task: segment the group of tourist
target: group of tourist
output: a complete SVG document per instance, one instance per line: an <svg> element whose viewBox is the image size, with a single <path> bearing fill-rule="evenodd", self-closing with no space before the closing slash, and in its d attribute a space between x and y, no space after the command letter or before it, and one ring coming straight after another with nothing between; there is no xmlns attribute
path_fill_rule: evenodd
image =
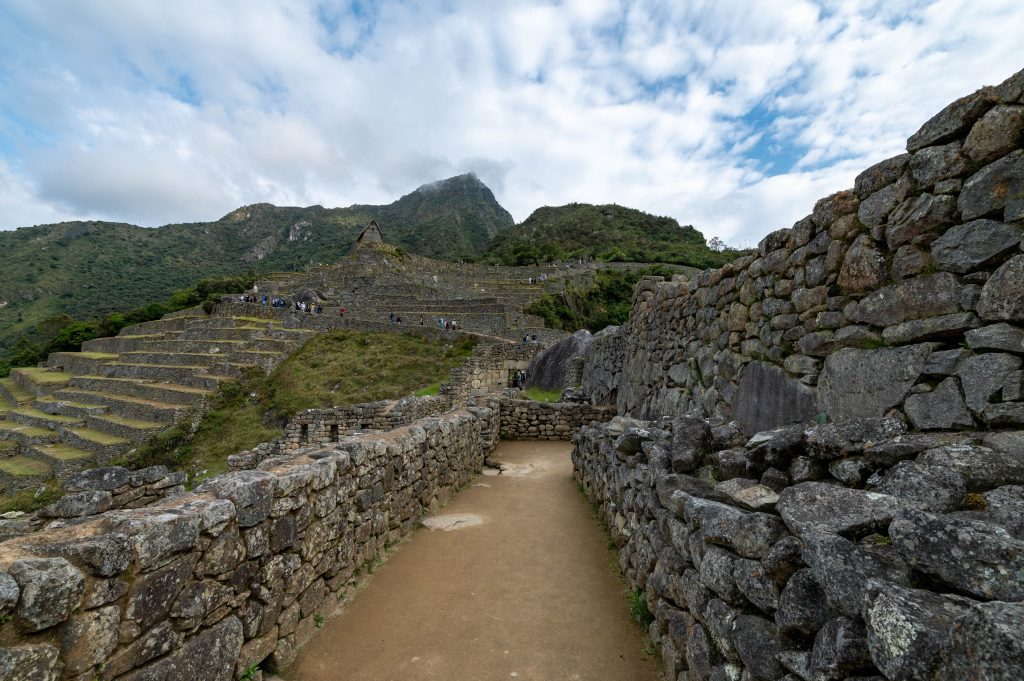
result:
<svg viewBox="0 0 1024 681"><path fill-rule="evenodd" d="M525 370L519 370L514 373L513 378L513 387L517 389L521 390L525 387L527 375Z"/></svg>
<svg viewBox="0 0 1024 681"><path fill-rule="evenodd" d="M296 311L306 312L312 314L323 314L323 309L322 305L318 304L296 301L294 305Z"/></svg>
<svg viewBox="0 0 1024 681"><path fill-rule="evenodd" d="M392 312L393 313L389 313L389 322L392 324L402 324L402 317Z"/></svg>
<svg viewBox="0 0 1024 681"><path fill-rule="evenodd" d="M265 294L259 297L255 294L246 294L239 297L239 302L256 304L259 303L265 306L269 305L276 308L285 308L289 306L285 299L277 297L273 298Z"/></svg>
<svg viewBox="0 0 1024 681"><path fill-rule="evenodd" d="M528 334L523 336L522 343L527 344L531 342L537 342L538 338L536 334Z"/></svg>
<svg viewBox="0 0 1024 681"><path fill-rule="evenodd" d="M455 320L447 319L440 317L438 319L439 324L439 328L446 330L458 330L459 326Z"/></svg>
<svg viewBox="0 0 1024 681"><path fill-rule="evenodd" d="M547 281L547 274L542 274L535 277L529 277L529 284L541 283Z"/></svg>

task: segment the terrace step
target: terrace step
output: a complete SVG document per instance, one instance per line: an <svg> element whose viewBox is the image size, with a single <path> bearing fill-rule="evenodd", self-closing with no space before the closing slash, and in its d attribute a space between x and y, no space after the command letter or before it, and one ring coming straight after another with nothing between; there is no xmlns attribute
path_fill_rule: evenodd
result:
<svg viewBox="0 0 1024 681"><path fill-rule="evenodd" d="M25 446L58 442L59 434L56 430L27 425L9 420L0 421L0 439L14 440Z"/></svg>
<svg viewBox="0 0 1024 681"><path fill-rule="evenodd" d="M205 388L215 388L218 382L199 375L207 371L207 366L195 365L137 364L118 362L113 362L98 368L97 374L105 377L122 378L147 379L156 382L167 382L194 387Z"/></svg>
<svg viewBox="0 0 1024 681"><path fill-rule="evenodd" d="M35 406L40 410L49 414L76 417L82 419L92 415L100 415L106 413L108 407L102 404L62 396L66 391L62 390L50 396L42 397L35 401Z"/></svg>
<svg viewBox="0 0 1024 681"><path fill-rule="evenodd" d="M37 487L53 476L54 472L52 467L46 463L24 455L20 455L0 460L0 494L12 494L24 490L29 490Z"/></svg>
<svg viewBox="0 0 1024 681"><path fill-rule="evenodd" d="M51 369L63 371L74 374L93 373L97 367L118 359L119 355L114 353L88 352L56 352L50 354L47 361L47 366Z"/></svg>
<svg viewBox="0 0 1024 681"><path fill-rule="evenodd" d="M49 394L59 389L68 383L73 376L69 373L55 371L47 368L33 367L19 367L10 369L10 377L16 385L34 396Z"/></svg>
<svg viewBox="0 0 1024 681"><path fill-rule="evenodd" d="M24 478L34 478L36 477L44 479L51 477L53 473L52 467L48 464L42 461L22 455L17 455L0 459L0 473L13 477Z"/></svg>
<svg viewBox="0 0 1024 681"><path fill-rule="evenodd" d="M166 318L131 325L124 327L121 331L118 337L142 335L162 333L172 331L180 331L186 328L189 322L206 319L206 316L182 316L178 317Z"/></svg>
<svg viewBox="0 0 1024 681"><path fill-rule="evenodd" d="M140 379L109 377L89 375L85 376L75 376L68 389L80 390L141 399L169 403L181 404L190 407L198 406L212 393L211 389L183 385L171 382L155 381Z"/></svg>
<svg viewBox="0 0 1024 681"><path fill-rule="evenodd" d="M139 443L148 439L158 432L168 427L170 423L130 419L112 415L92 416L87 419L87 424L90 429L117 437L124 438L135 443Z"/></svg>
<svg viewBox="0 0 1024 681"><path fill-rule="evenodd" d="M119 436L85 427L78 427L74 428L62 428L60 432L61 440L72 448L94 453L101 464L105 463L114 457L126 451L131 447L132 443L129 439Z"/></svg>
<svg viewBox="0 0 1024 681"><path fill-rule="evenodd" d="M0 402L5 402L12 406L29 402L34 398L34 394L26 390L9 377L0 378Z"/></svg>
<svg viewBox="0 0 1024 681"><path fill-rule="evenodd" d="M84 424L84 419L79 417L47 413L33 406L22 406L10 411L8 415L11 420L29 426L54 430L58 430L63 427L70 427Z"/></svg>
<svg viewBox="0 0 1024 681"><path fill-rule="evenodd" d="M190 409L190 404L175 403L96 391L71 388L62 390L55 394L56 398L83 403L90 403L103 406L116 415L143 420L174 422Z"/></svg>
<svg viewBox="0 0 1024 681"><path fill-rule="evenodd" d="M92 452L62 443L57 444L34 446L27 449L25 455L52 468L54 475L59 479L64 479L74 474L95 466L97 462L97 458Z"/></svg>
<svg viewBox="0 0 1024 681"><path fill-rule="evenodd" d="M141 334L137 335L126 335L93 339L83 342L82 351L113 353L119 353L134 350L148 342L160 341L166 338L166 334Z"/></svg>

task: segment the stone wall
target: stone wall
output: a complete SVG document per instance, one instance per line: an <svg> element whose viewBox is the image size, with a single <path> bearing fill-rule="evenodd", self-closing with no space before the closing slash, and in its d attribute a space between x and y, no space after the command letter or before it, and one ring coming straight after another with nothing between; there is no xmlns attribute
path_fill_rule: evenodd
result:
<svg viewBox="0 0 1024 681"><path fill-rule="evenodd" d="M855 187L818 201L811 215L764 238L754 254L689 280L639 282L630 319L613 337L595 341L588 350L584 386L594 401L614 401L620 413L644 417L693 411L724 420L737 418L749 433L780 423L804 421L822 412L830 421L894 414L920 430L1024 426L1021 364L1024 346L1024 78L1022 71L998 87L983 89L946 107L907 141L908 152L875 165L857 176Z"/></svg>
<svg viewBox="0 0 1024 681"><path fill-rule="evenodd" d="M361 568L409 531L423 512L436 507L481 469L485 456L492 450L498 427L496 412L473 406L392 431L348 437L335 444L263 461L258 470L229 473L208 480L194 491L143 509L110 511L81 521L55 521L47 530L0 542L0 679L24 681L63 679L134 681L203 678L212 681L230 681L258 662L284 668L360 573Z"/></svg>
<svg viewBox="0 0 1024 681"><path fill-rule="evenodd" d="M650 612L649 635L660 650L667 680L816 681L866 679L951 681L1022 678L1024 657L1024 433L905 433L902 421L894 418L861 419L807 429L791 426L747 440L735 424L712 429L707 421L686 416L643 423L619 416L608 424L583 428L573 455L575 476L609 528L625 577Z"/></svg>
<svg viewBox="0 0 1024 681"><path fill-rule="evenodd" d="M613 407L608 405L596 406L569 402L547 403L504 397L492 401L500 415L500 438L508 440L569 440L578 433L581 427L607 421L616 415Z"/></svg>

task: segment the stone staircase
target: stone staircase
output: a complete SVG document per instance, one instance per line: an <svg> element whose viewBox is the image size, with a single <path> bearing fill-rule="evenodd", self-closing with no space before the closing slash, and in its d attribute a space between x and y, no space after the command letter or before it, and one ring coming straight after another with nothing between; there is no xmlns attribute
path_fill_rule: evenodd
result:
<svg viewBox="0 0 1024 681"><path fill-rule="evenodd" d="M192 309L158 320L126 327L118 336L87 341L80 352L51 353L45 367L13 368L9 377L0 379L0 494L36 486L50 478L63 479L82 470L107 463L204 406L208 397L224 382L236 379L247 367L259 367L268 372L302 344L314 332L308 329L285 329L279 321L227 315L208 316Z"/></svg>

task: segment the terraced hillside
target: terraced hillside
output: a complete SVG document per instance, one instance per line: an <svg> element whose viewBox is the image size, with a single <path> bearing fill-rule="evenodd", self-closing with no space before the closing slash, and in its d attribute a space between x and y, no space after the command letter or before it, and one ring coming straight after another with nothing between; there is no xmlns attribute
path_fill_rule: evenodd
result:
<svg viewBox="0 0 1024 681"><path fill-rule="evenodd" d="M567 286L587 283L594 278L595 265L512 267L445 262L408 254L400 254L388 246L377 248L363 248L334 264L312 268L302 273L281 273L269 276L257 282L259 295L322 303L327 317L337 318L340 308L344 308L346 324L360 327L391 322L392 315L402 318L400 325L414 327L438 324L438 319L455 320L462 330L516 342L527 333L548 340L565 334L545 328L543 318L523 313L524 306L546 294L564 291ZM250 307L250 314L264 314ZM643 265L620 265L625 268Z"/></svg>
<svg viewBox="0 0 1024 681"><path fill-rule="evenodd" d="M119 336L86 341L81 352L53 353L44 367L15 368L8 378L0 379L0 494L28 488L53 477L61 479L80 470L107 463L168 426L201 410L205 400L222 382L234 379L247 367L273 368L306 340L313 331L306 329L286 329L278 321L215 314L209 317L193 310L125 328Z"/></svg>

